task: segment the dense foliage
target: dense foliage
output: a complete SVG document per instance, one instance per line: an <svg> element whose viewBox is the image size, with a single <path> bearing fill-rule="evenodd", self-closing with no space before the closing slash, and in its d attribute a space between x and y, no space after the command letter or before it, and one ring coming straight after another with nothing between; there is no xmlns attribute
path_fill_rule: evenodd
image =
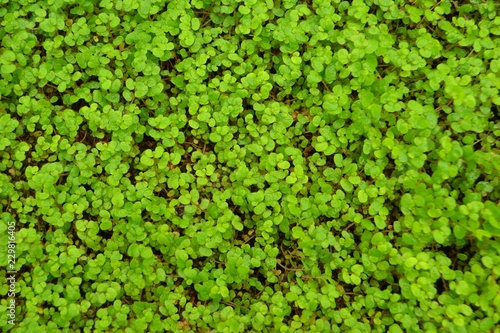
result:
<svg viewBox="0 0 500 333"><path fill-rule="evenodd" d="M0 195L2 254L7 237L7 222L15 220L17 247L17 324L12 328L2 314L0 326L13 332L478 332L499 332L500 308L500 222L499 159L500 17L496 1L310 0L217 0L168 1L158 0L0 0ZM1 299L0 312L6 314L7 300ZM1 282L1 295L7 295L8 284Z"/></svg>

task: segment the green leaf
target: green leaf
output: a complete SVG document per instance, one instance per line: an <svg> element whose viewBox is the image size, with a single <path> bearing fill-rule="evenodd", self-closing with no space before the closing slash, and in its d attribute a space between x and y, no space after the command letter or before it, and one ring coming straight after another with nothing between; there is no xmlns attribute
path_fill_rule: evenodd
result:
<svg viewBox="0 0 500 333"><path fill-rule="evenodd" d="M140 256L140 252L139 245L136 243L132 243L129 247L127 251L127 255L133 258L137 258Z"/></svg>
<svg viewBox="0 0 500 333"><path fill-rule="evenodd" d="M374 217L375 225L380 229L385 229L387 225L386 226L386 221L384 217L378 215Z"/></svg>
<svg viewBox="0 0 500 333"><path fill-rule="evenodd" d="M219 142L220 140L221 142L222 137L217 133L211 133L209 136L210 141L214 142L215 143Z"/></svg>
<svg viewBox="0 0 500 333"><path fill-rule="evenodd" d="M404 266L407 268L413 268L418 262L418 261L415 257L411 257L407 259L404 262Z"/></svg>
<svg viewBox="0 0 500 333"><path fill-rule="evenodd" d="M241 222L236 220L232 220L232 222L231 222L233 226L236 230L241 231L243 230L244 226Z"/></svg>
<svg viewBox="0 0 500 333"><path fill-rule="evenodd" d="M329 146L329 143L327 142L318 142L320 143L316 143L314 147L316 151L321 152L325 151Z"/></svg>
<svg viewBox="0 0 500 333"><path fill-rule="evenodd" d="M200 29L201 23L199 19L197 18L192 18L191 21L191 26L194 32L195 31L196 31Z"/></svg>
<svg viewBox="0 0 500 333"><path fill-rule="evenodd" d="M368 201L368 197L365 191L361 189L361 190L358 191L358 198L361 203L366 203Z"/></svg>
<svg viewBox="0 0 500 333"><path fill-rule="evenodd" d="M206 247L200 247L199 250L200 255L207 257L208 257L212 256L212 252L213 253L211 249Z"/></svg>
<svg viewBox="0 0 500 333"><path fill-rule="evenodd" d="M353 185L344 178L342 178L340 182L341 187L347 192L352 192L354 188Z"/></svg>
<svg viewBox="0 0 500 333"><path fill-rule="evenodd" d="M177 249L175 252L175 256L177 259L178 260L182 262L186 262L187 261L189 257L186 251L181 249Z"/></svg>
<svg viewBox="0 0 500 333"><path fill-rule="evenodd" d="M266 207L265 203L261 203L263 202L260 203L256 206L254 210L255 214L259 215L263 214L266 209Z"/></svg>
<svg viewBox="0 0 500 333"><path fill-rule="evenodd" d="M483 256L481 259L481 260L485 267L489 268L493 268L494 264L494 260L489 256Z"/></svg>
<svg viewBox="0 0 500 333"><path fill-rule="evenodd" d="M112 222L109 220L105 220L101 223L100 228L102 230L110 230L112 227Z"/></svg>
<svg viewBox="0 0 500 333"><path fill-rule="evenodd" d="M122 207L124 204L124 195L120 192L116 193L115 193L111 199L112 204L117 207Z"/></svg>
<svg viewBox="0 0 500 333"><path fill-rule="evenodd" d="M442 230L434 230L432 234L435 241L439 244L444 244L447 238L447 237Z"/></svg>

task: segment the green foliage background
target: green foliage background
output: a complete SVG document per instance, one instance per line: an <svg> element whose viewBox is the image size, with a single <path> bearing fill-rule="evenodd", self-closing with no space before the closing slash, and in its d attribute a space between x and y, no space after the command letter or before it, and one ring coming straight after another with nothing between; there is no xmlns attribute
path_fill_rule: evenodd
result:
<svg viewBox="0 0 500 333"><path fill-rule="evenodd" d="M500 332L494 323L500 321L499 167L500 14L494 1L313 0L175 1L149 0L74 0L0 1L0 206L4 223L0 224L2 244L7 243L7 221L17 221L17 325L12 328L3 314L0 323L4 331L29 332ZM1 299L0 312L6 314L7 299ZM0 284L1 295L7 295L8 285Z"/></svg>

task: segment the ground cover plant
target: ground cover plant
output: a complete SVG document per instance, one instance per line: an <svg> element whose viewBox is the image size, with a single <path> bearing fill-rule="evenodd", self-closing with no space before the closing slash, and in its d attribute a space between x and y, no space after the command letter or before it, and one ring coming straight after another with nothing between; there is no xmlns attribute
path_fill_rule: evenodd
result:
<svg viewBox="0 0 500 333"><path fill-rule="evenodd" d="M2 267L7 267L8 226L15 223L16 257L15 324L9 323L7 270L1 270L1 331L31 332L499 332L500 310L500 218L499 197L500 14L496 1L314 0L310 1L278 0L165 1L161 0L1 0L0 11L0 190Z"/></svg>

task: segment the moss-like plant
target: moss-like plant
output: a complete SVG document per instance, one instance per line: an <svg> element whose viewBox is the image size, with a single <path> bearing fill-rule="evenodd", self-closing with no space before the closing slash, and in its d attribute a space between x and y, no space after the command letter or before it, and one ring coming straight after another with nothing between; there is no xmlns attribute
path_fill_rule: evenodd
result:
<svg viewBox="0 0 500 333"><path fill-rule="evenodd" d="M0 325L13 332L346 332L498 332L500 299L497 278L500 274L500 177L498 109L500 102L500 18L497 4L491 0L457 3L450 1L355 0L272 1L256 0L48 1L3 1L0 10L0 192L2 263L0 278L6 281L7 271L16 272L15 296L9 283L1 284L0 312L16 315L0 317Z"/></svg>

